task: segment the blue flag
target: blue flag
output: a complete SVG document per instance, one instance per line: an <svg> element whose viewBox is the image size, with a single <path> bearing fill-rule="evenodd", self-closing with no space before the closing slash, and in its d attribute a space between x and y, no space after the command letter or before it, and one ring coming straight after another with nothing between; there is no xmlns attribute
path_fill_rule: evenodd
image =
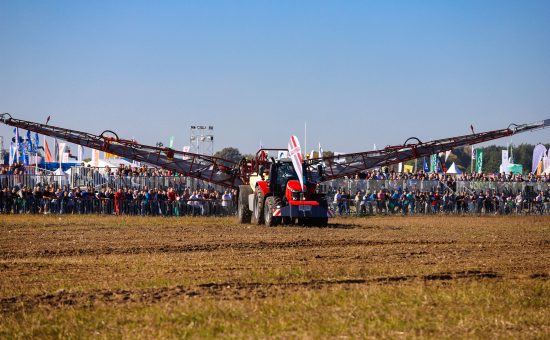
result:
<svg viewBox="0 0 550 340"><path fill-rule="evenodd" d="M423 169L425 173L428 173L429 172L429 168L427 162L426 163L426 159L424 156L423 161Z"/></svg>
<svg viewBox="0 0 550 340"><path fill-rule="evenodd" d="M36 150L38 150L39 142L39 134L37 133L35 133L35 144Z"/></svg>
<svg viewBox="0 0 550 340"><path fill-rule="evenodd" d="M31 133L28 129L27 131L27 152L32 152L34 151L34 147L32 141Z"/></svg>

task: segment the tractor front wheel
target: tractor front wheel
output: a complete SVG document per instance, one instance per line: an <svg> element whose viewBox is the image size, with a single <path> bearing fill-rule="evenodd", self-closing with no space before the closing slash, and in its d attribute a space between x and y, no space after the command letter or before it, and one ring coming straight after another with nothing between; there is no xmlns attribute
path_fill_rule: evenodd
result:
<svg viewBox="0 0 550 340"><path fill-rule="evenodd" d="M275 197L271 196L270 196L265 199L264 218L265 226L270 227L278 225L281 217L277 217L273 216L273 211L275 207L276 209L276 202L277 204Z"/></svg>
<svg viewBox="0 0 550 340"><path fill-rule="evenodd" d="M260 188L258 186L256 189L256 193L254 199L254 224L259 225L265 224L264 223L264 196Z"/></svg>

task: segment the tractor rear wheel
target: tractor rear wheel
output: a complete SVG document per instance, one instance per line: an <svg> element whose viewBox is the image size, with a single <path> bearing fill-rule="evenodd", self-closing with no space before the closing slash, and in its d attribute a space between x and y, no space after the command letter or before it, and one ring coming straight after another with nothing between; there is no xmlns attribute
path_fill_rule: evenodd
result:
<svg viewBox="0 0 550 340"><path fill-rule="evenodd" d="M238 205L237 209L238 221L241 224L247 224L251 222L251 213L249 208L248 199L248 195L252 193L252 189L247 185L240 185L239 188Z"/></svg>
<svg viewBox="0 0 550 340"><path fill-rule="evenodd" d="M263 193L259 187L256 188L256 193L254 199L254 224L259 225L265 224L264 223L264 197Z"/></svg>
<svg viewBox="0 0 550 340"><path fill-rule="evenodd" d="M279 224L280 217L277 217L273 216L273 211L276 206L276 201L275 197L271 196L270 196L265 199L264 217L264 221L266 226L269 227L275 226Z"/></svg>

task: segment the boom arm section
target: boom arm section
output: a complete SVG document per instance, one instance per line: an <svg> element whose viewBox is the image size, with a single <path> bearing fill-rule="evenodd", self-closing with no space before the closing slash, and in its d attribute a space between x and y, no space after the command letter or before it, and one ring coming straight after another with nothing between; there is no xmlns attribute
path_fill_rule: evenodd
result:
<svg viewBox="0 0 550 340"><path fill-rule="evenodd" d="M324 161L326 165L323 181L330 180L353 175L361 171L377 167L390 165L450 150L457 147L476 144L528 131L532 131L545 128L550 126L550 119L535 123L519 125L512 124L505 129L497 130L492 131L441 139L423 143L416 138L409 138L404 145L393 146L389 146L384 149L380 150L365 152L344 154L329 157L306 160L309 166L316 165ZM415 139L417 143L407 144L410 139Z"/></svg>
<svg viewBox="0 0 550 340"><path fill-rule="evenodd" d="M227 187L236 188L244 182L239 167L235 162L211 156L182 152L167 148L156 147L140 144L130 140L121 139L112 131L104 131L100 136L84 132L12 118L8 113L0 114L0 122L12 126L35 132L40 134L57 138L86 147L107 152L125 158L158 166L184 175Z"/></svg>

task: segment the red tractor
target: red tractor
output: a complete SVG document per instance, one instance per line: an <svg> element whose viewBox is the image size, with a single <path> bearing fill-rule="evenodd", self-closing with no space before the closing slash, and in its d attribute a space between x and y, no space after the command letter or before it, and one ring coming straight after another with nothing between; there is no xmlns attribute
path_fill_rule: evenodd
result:
<svg viewBox="0 0 550 340"><path fill-rule="evenodd" d="M267 149L262 149L258 153L253 165L254 171L250 176L249 185L239 185L238 218L240 223L249 223L253 220L254 224L270 226L294 224L317 226L326 226L332 213L329 209L325 195L317 192L318 182L323 177L322 168L319 164L316 172L308 171L306 162L302 163L304 178L303 177L304 188L301 184L291 160L286 158L277 160L273 158L267 159Z"/></svg>

